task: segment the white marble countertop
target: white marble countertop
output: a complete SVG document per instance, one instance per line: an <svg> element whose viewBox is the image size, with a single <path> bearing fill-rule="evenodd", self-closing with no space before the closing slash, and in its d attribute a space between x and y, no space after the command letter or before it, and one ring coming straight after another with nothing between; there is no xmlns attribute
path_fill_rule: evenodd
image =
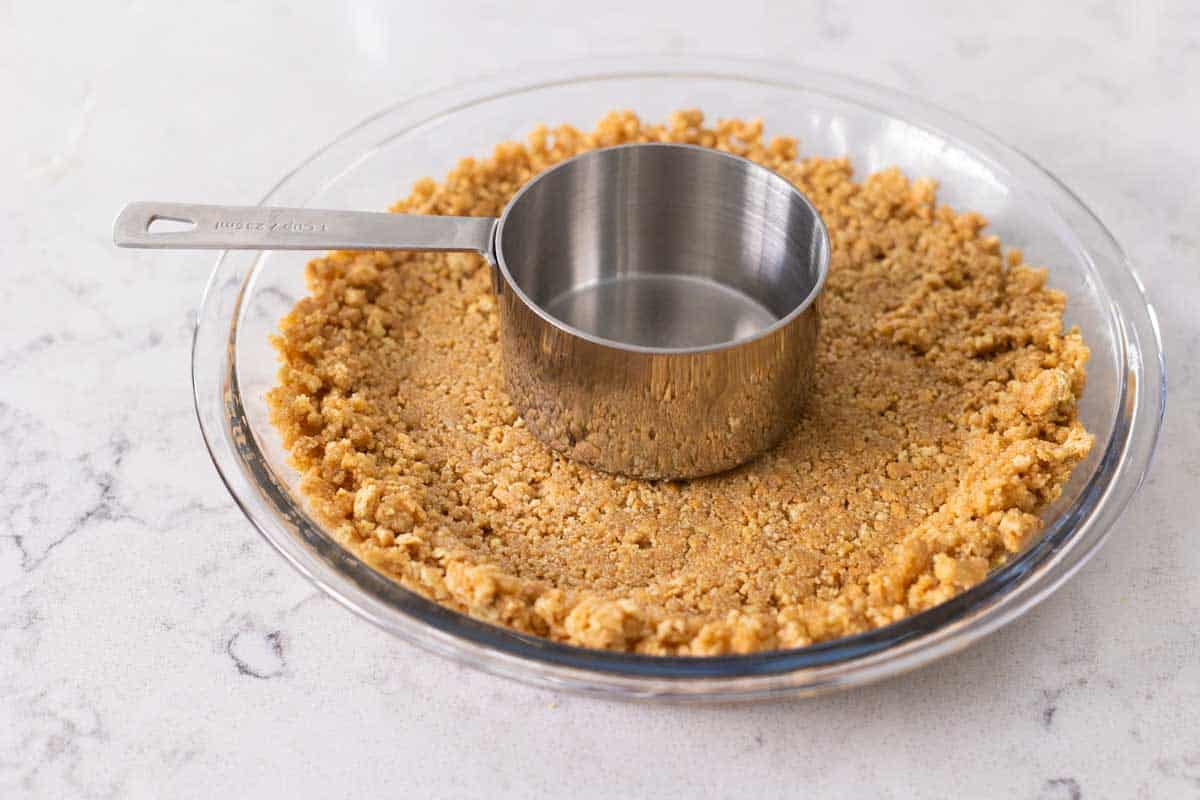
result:
<svg viewBox="0 0 1200 800"><path fill-rule="evenodd" d="M620 796L624 795L1101 798L1200 796L1200 558L1194 506L1200 474L1200 134L1200 7L1191 1L1053 2L854 4L830 1L745 3L601 2L572 12L559 3L281 3L39 3L0 3L0 150L0 251L6 276L0 290L0 797ZM1148 483L1100 555L1058 594L1021 620L957 656L881 685L800 703L706 708L621 705L534 690L458 667L389 638L314 590L276 555L241 516L213 471L193 418L189 376L190 330L210 255L121 252L110 246L110 223L121 202L144 197L251 203L302 157L359 118L402 96L530 59L648 51L754 54L850 73L925 97L974 119L1054 170L1107 221L1139 265L1160 313L1170 361L1171 399L1162 446Z"/></svg>

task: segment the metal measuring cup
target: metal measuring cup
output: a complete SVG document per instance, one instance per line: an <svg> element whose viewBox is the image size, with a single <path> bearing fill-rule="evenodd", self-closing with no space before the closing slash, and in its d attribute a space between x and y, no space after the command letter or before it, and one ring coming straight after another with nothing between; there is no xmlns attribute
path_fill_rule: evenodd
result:
<svg viewBox="0 0 1200 800"><path fill-rule="evenodd" d="M829 236L814 206L787 180L754 162L710 148L648 142L589 151L545 170L516 193L498 219L165 203L130 203L113 226L118 246L149 248L478 251L490 262L499 310L503 369L510 399L534 436L565 455L606 471L644 478L694 478L734 468L774 445L797 421L810 388L818 326L817 297L828 275ZM152 232L156 219L193 224L189 230Z"/></svg>

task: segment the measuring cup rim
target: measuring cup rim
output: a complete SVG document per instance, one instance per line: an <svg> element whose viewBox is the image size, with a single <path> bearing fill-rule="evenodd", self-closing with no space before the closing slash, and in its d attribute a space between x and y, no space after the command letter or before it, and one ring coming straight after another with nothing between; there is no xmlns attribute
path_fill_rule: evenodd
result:
<svg viewBox="0 0 1200 800"><path fill-rule="evenodd" d="M657 355L686 355L718 351L740 347L769 336L786 327L813 305L827 281L831 254L831 244L827 228L820 214L809 198L787 179L772 169L747 158L713 148L683 143L655 142L636 142L589 150L547 167L524 184L508 202L494 227L491 254L507 288L515 292L524 305L549 324L570 335L600 346L633 353ZM528 295L514 278L505 261L503 249L503 231L510 214L531 187L546 176L577 161L618 150L651 149L693 150L743 163L765 172L798 198L811 213L821 241L821 256L817 265L817 277L808 293L789 313L760 331L738 338L703 346L681 347L654 347L623 342L589 333L551 315Z"/></svg>

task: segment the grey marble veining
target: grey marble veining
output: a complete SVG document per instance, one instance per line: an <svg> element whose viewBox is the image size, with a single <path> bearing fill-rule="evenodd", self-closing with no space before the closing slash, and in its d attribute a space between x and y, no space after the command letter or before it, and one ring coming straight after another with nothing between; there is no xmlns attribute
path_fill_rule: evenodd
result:
<svg viewBox="0 0 1200 800"><path fill-rule="evenodd" d="M1200 5L1184 0L1076 3L1008 2L657 4L615 2L570 9L558 4L277 3L37 3L20 0L0 6L0 82L7 114L0 133L0 439L0 797L57 797L606 796L618 795L1107 798L1200 797L1200 557L1194 506L1200 463ZM454 666L388 638L316 592L261 541L230 501L209 463L192 414L188 361L193 312L210 265L209 255L117 252L108 228L121 202L138 198L252 202L292 165L352 122L399 97L531 58L662 50L759 55L846 72L928 98L984 125L1055 171L1108 222L1140 268L1160 313L1170 361L1171 401L1156 469L1104 550L1051 601L977 646L915 673L849 694L770 705L684 709L613 704L532 690Z"/></svg>

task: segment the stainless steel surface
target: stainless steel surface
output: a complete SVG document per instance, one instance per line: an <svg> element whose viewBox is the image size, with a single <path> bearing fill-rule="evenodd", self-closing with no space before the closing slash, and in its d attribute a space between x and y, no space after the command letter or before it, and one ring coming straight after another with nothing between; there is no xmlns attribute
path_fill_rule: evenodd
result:
<svg viewBox="0 0 1200 800"><path fill-rule="evenodd" d="M477 250L492 264L499 301L504 372L511 400L535 436L566 455L605 470L645 478L693 478L733 468L772 446L796 423L809 388L818 323L815 301L828 272L829 240L816 209L788 181L753 162L711 149L674 144L635 144L590 151L553 167L530 181L512 199L499 219L134 202L118 216L113 236L118 246L241 249ZM153 230L158 219L192 227L161 232Z"/></svg>
<svg viewBox="0 0 1200 800"><path fill-rule="evenodd" d="M646 274L586 284L567 291L544 306L548 314L597 337L640 346L667 348L691 348L749 337L776 323L777 318L769 309L742 292L706 278L678 275Z"/></svg>
<svg viewBox="0 0 1200 800"><path fill-rule="evenodd" d="M427 216L329 210L276 208L155 202L134 202L123 208L114 224L114 243L120 247L194 249L316 250L377 250L488 251L495 219L476 217ZM177 224L161 231L153 230L159 220Z"/></svg>
<svg viewBox="0 0 1200 800"><path fill-rule="evenodd" d="M817 329L816 298L828 270L829 240L816 211L788 181L749 161L710 149L678 145L640 144L588 152L554 168L518 192L497 227L502 347L510 396L533 433L559 451L605 470L647 478L697 477L735 467L775 444L796 423L809 387Z"/></svg>

